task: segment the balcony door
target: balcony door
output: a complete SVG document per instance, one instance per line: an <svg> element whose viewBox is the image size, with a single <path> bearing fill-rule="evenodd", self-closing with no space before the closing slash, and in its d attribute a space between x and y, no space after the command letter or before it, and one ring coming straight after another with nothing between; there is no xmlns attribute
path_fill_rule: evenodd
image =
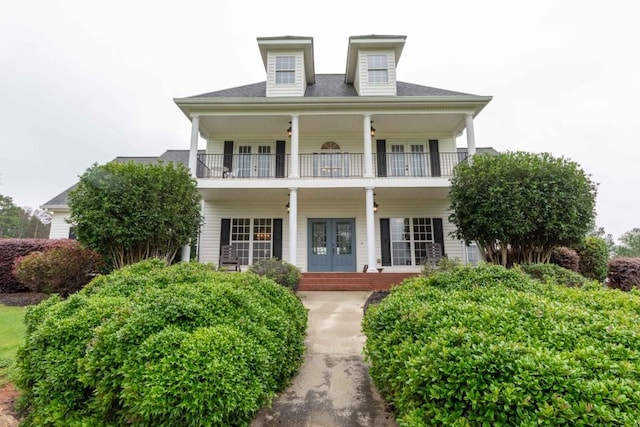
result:
<svg viewBox="0 0 640 427"><path fill-rule="evenodd" d="M308 271L313 272L351 272L356 271L355 236L355 221L353 218L343 219L339 219L321 218L323 219L309 219L308 226Z"/></svg>
<svg viewBox="0 0 640 427"><path fill-rule="evenodd" d="M273 148L271 144L266 144L257 146L247 145L238 145L238 156L237 169L234 176L242 178L255 177L265 178L275 176L275 156L272 155ZM257 155L252 151L257 148Z"/></svg>
<svg viewBox="0 0 640 427"><path fill-rule="evenodd" d="M425 145L420 143L414 144L391 144L390 149L391 151L388 156L388 166L389 176L427 176L427 167Z"/></svg>

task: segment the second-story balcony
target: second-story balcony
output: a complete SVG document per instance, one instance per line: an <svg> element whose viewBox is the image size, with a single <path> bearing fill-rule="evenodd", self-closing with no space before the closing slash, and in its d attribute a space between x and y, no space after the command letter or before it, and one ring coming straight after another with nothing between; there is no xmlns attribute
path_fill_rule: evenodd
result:
<svg viewBox="0 0 640 427"><path fill-rule="evenodd" d="M290 174L291 158L290 154L276 154L267 153L263 154L198 154L197 177L211 179L254 179L287 178ZM466 159L466 153L452 152L446 153L408 152L398 153L372 153L372 174L377 177L452 177L455 166ZM304 178L361 178L365 176L364 153L312 153L299 155L299 177Z"/></svg>

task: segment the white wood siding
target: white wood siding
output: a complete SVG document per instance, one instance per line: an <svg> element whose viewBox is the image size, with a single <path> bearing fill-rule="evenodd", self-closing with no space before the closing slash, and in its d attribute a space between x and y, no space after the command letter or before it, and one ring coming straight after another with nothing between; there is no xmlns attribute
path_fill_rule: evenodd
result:
<svg viewBox="0 0 640 427"><path fill-rule="evenodd" d="M205 220L199 242L200 262L218 263L222 218L279 218L283 220L282 252L284 261L289 259L289 218L283 203L241 201L218 201L214 202L205 202L203 213ZM367 254L365 200L365 190L362 188L362 199L333 201L321 200L300 200L298 206L297 268L307 272L308 220L314 218L355 218L356 271L360 271L367 262ZM447 219L449 202L445 200L378 200L380 208L375 217L375 234L376 258L381 260L380 218L413 217L421 217L442 218L446 253L452 259L465 260L463 243L450 237L449 233L455 228ZM385 271L419 271L421 267L394 266L396 267L385 267Z"/></svg>
<svg viewBox="0 0 640 427"><path fill-rule="evenodd" d="M62 211L54 211L51 224L49 239L67 239L69 236L69 231L72 226L65 221L70 217L70 210L66 210Z"/></svg>
<svg viewBox="0 0 640 427"><path fill-rule="evenodd" d="M396 81L395 55L393 50L360 50L358 53L358 60L356 74L357 78L356 89L360 96L394 96L397 94ZM388 83L369 83L368 74L368 55L387 55L388 77Z"/></svg>
<svg viewBox="0 0 640 427"><path fill-rule="evenodd" d="M303 50L294 50L290 51L269 51L267 59L267 74L266 97L277 97L304 96L306 88L306 78L304 62L304 55ZM295 56L295 84L276 84L276 56Z"/></svg>

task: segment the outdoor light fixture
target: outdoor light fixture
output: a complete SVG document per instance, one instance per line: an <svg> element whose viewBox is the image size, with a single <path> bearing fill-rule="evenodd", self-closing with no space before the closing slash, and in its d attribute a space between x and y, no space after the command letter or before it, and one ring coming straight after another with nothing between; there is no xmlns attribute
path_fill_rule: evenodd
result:
<svg viewBox="0 0 640 427"><path fill-rule="evenodd" d="M287 210L287 213L290 213L290 204L288 201L287 204L285 206Z"/></svg>
<svg viewBox="0 0 640 427"><path fill-rule="evenodd" d="M370 132L372 137L375 137L375 134L376 130L373 126L373 121L371 121L370 128Z"/></svg>
<svg viewBox="0 0 640 427"><path fill-rule="evenodd" d="M292 133L291 120L289 123L289 128L288 126L287 133L288 137L291 137Z"/></svg>
<svg viewBox="0 0 640 427"><path fill-rule="evenodd" d="M374 213L377 213L378 209L379 206L375 200L375 195L376 195L374 192L374 196L373 209Z"/></svg>

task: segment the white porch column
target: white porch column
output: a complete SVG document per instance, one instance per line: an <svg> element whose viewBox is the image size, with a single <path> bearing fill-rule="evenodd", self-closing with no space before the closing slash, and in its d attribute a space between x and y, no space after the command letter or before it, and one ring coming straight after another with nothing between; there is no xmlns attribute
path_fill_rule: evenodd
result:
<svg viewBox="0 0 640 427"><path fill-rule="evenodd" d="M377 261L375 249L375 230L374 207L374 202L373 187L366 187L366 224L367 246L367 260L368 268L367 272L373 273L377 272Z"/></svg>
<svg viewBox="0 0 640 427"><path fill-rule="evenodd" d="M467 146L468 158L471 160L476 153L475 138L473 120L473 115L470 113L466 113L466 124Z"/></svg>
<svg viewBox="0 0 640 427"><path fill-rule="evenodd" d="M197 172L197 154L198 148L199 126L199 115L194 115L192 119L191 140L189 153L188 166L191 174L195 179ZM190 262L190 256L191 248L190 243L182 247L181 256L181 262Z"/></svg>
<svg viewBox="0 0 640 427"><path fill-rule="evenodd" d="M189 159L188 163L189 169L193 177L196 177L197 167L198 138L199 136L199 115L194 115L192 118L191 141L189 155Z"/></svg>
<svg viewBox="0 0 640 427"><path fill-rule="evenodd" d="M290 188L289 191L289 257L288 262L293 265L297 266L297 188Z"/></svg>
<svg viewBox="0 0 640 427"><path fill-rule="evenodd" d="M289 178L300 178L299 169L299 125L298 114L291 115L291 166L289 176Z"/></svg>
<svg viewBox="0 0 640 427"><path fill-rule="evenodd" d="M371 141L371 118L370 114L365 114L363 122L364 144L364 177L373 177L373 166Z"/></svg>

